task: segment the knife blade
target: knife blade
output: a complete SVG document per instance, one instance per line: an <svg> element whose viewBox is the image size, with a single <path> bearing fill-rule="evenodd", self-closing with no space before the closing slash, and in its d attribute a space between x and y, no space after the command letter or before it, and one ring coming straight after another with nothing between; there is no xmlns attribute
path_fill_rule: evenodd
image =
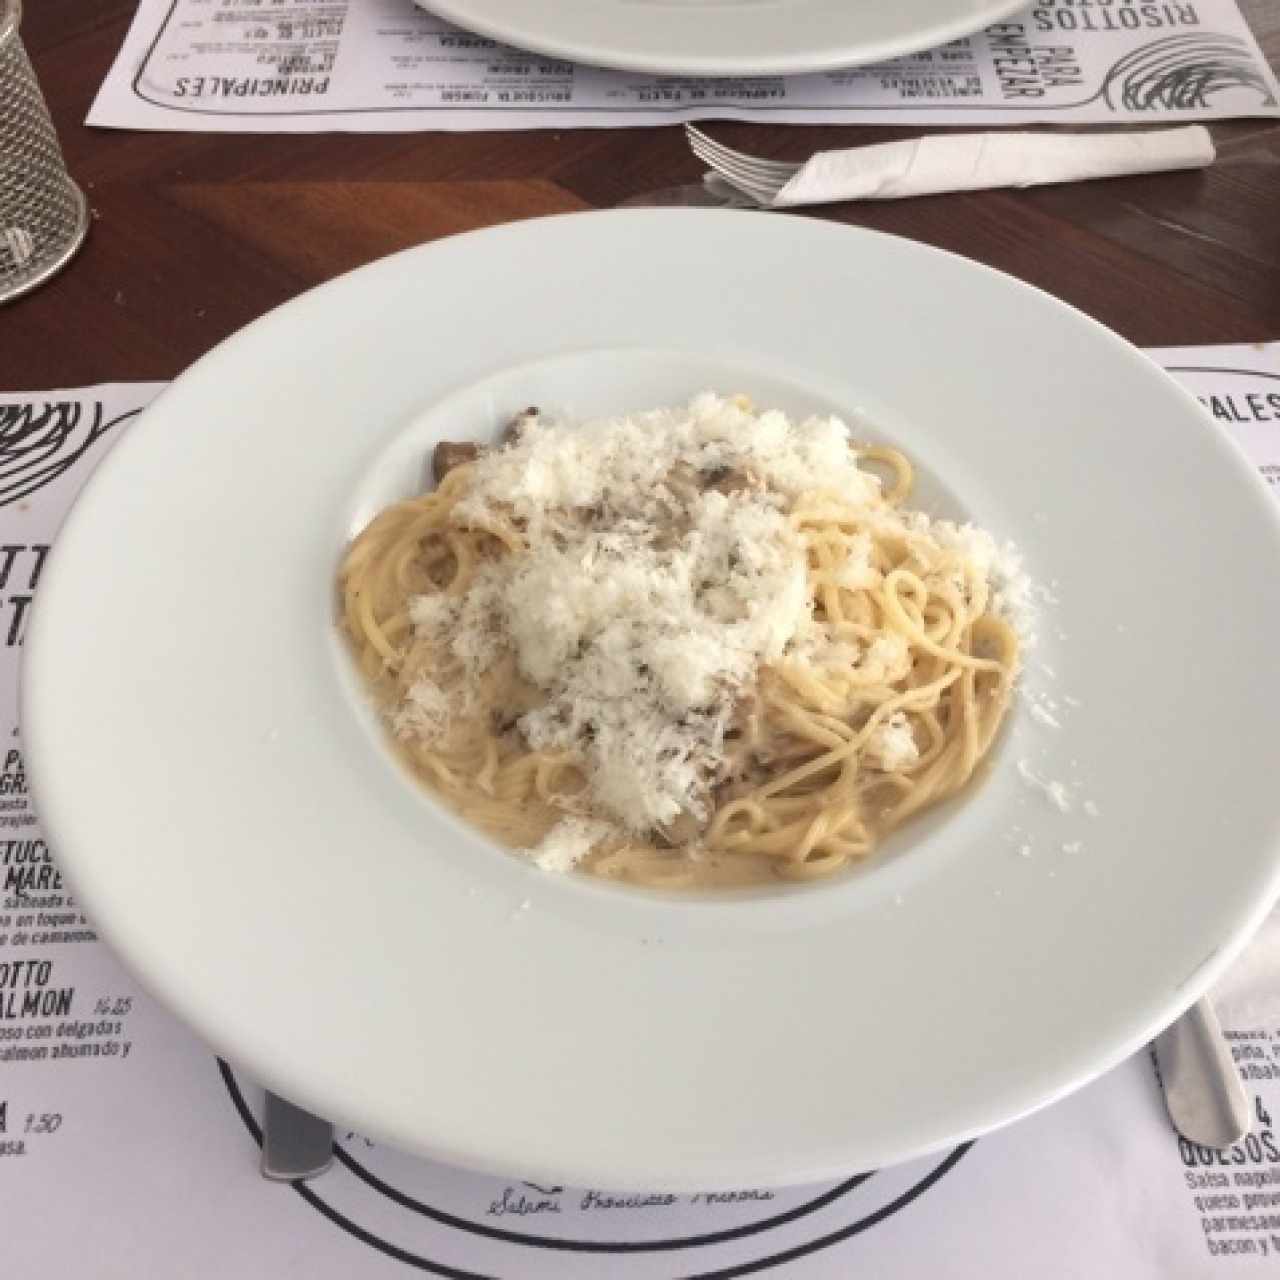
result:
<svg viewBox="0 0 1280 1280"><path fill-rule="evenodd" d="M1245 1136L1251 1127L1250 1102L1210 1001L1206 997L1194 1005L1155 1039L1154 1044L1166 1105L1175 1130L1190 1141L1212 1149L1227 1148Z"/></svg>
<svg viewBox="0 0 1280 1280"><path fill-rule="evenodd" d="M277 1181L292 1181L313 1178L325 1172L333 1162L333 1130L330 1123L269 1091L267 1091L260 1170L265 1178Z"/></svg>

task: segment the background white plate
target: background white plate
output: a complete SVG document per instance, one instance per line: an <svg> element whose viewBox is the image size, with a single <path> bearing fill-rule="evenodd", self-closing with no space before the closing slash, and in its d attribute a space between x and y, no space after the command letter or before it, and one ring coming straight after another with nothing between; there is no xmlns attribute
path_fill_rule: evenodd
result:
<svg viewBox="0 0 1280 1280"><path fill-rule="evenodd" d="M1026 0L416 0L421 6L465 28L518 47L594 65L640 72L723 76L802 73L858 65L934 47L972 33L1025 6Z"/></svg>
<svg viewBox="0 0 1280 1280"><path fill-rule="evenodd" d="M1264 915L1277 890L1276 745L1266 709L1280 705L1280 521L1253 469L1192 399L1137 351L1075 311L1001 274L908 241L801 218L714 211L626 211L524 222L435 243L385 260L300 297L222 344L171 386L110 454L72 512L45 569L27 641L22 724L40 812L56 852L99 927L140 977L222 1051L279 1092L374 1136L463 1164L596 1186L686 1187L812 1180L905 1158L1001 1124L1078 1086L1134 1049L1205 989ZM536 871L463 828L395 769L361 709L333 629L332 573L345 540L375 503L416 482L423 452L439 434L494 432L505 409L533 400L580 411L638 408L722 380L795 411L828 404L864 417L920 461L929 505L965 512L1023 545L1031 571L1056 592L1029 675L1031 689L1079 700L1051 731L1019 708L987 782L864 874L834 884L710 900L665 898ZM1074 809L1064 816L1018 777L1017 759L1070 786Z"/></svg>

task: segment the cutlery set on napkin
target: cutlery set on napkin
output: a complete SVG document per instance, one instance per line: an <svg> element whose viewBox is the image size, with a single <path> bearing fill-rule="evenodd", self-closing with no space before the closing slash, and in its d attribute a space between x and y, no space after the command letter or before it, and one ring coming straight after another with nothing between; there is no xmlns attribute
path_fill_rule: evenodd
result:
<svg viewBox="0 0 1280 1280"><path fill-rule="evenodd" d="M890 199L1006 187L1019 188L1209 166L1215 159L1215 149L1207 128L1197 125L1136 132L1121 131L1058 133L1020 131L933 135L907 140L816 153L803 163L778 162L727 148L696 127L685 125L690 149L710 167L702 182L634 197L622 202L630 206L686 204L719 205L776 210L865 199Z"/></svg>

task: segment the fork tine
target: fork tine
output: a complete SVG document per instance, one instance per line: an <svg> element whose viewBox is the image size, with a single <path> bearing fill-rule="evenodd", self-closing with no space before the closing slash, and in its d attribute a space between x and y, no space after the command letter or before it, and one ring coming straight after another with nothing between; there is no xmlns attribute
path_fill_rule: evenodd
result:
<svg viewBox="0 0 1280 1280"><path fill-rule="evenodd" d="M762 208L772 207L774 196L772 192L744 184L740 181L730 179L718 170L710 170L704 178L704 183L714 194L715 188L709 184L713 181L718 182L730 191L735 192L742 202Z"/></svg>
<svg viewBox="0 0 1280 1280"><path fill-rule="evenodd" d="M733 186L745 196L758 204L766 205L771 204L776 194L772 187L764 187L728 173L722 169L711 166L710 173Z"/></svg>
<svg viewBox="0 0 1280 1280"><path fill-rule="evenodd" d="M698 139L690 139L689 144L694 154L711 164L755 181L769 183L784 180L782 176L761 170L747 159L707 145Z"/></svg>
<svg viewBox="0 0 1280 1280"><path fill-rule="evenodd" d="M687 139L692 147L695 140L701 143L707 150L716 154L728 161L740 163L763 176L786 179L794 175L801 166L795 163L770 160L734 150L711 138L706 134L690 125L686 125Z"/></svg>
<svg viewBox="0 0 1280 1280"><path fill-rule="evenodd" d="M740 160L765 169L780 171L793 171L800 166L792 163L770 160L731 148L691 125L685 125L687 137L691 143L695 138L706 147L730 159Z"/></svg>
<svg viewBox="0 0 1280 1280"><path fill-rule="evenodd" d="M785 180L796 173L801 166L797 164L771 161L758 157L750 156L716 144L707 149L729 161L741 164L746 168L768 178Z"/></svg>
<svg viewBox="0 0 1280 1280"><path fill-rule="evenodd" d="M730 174L723 170L712 165L710 171L714 175L732 186L746 197L755 203L765 205L770 204L776 194L772 188L765 188L741 178Z"/></svg>
<svg viewBox="0 0 1280 1280"><path fill-rule="evenodd" d="M708 151L694 141L690 146L696 156L710 166L713 170L760 203L769 203L785 183L777 179L762 179L736 162L729 161Z"/></svg>
<svg viewBox="0 0 1280 1280"><path fill-rule="evenodd" d="M730 160L699 147L694 149L694 154L707 163L711 169L743 189L759 201L770 203L788 179L784 177L762 176L739 162Z"/></svg>
<svg viewBox="0 0 1280 1280"><path fill-rule="evenodd" d="M750 174L759 179L771 182L785 182L799 170L799 165L788 165L765 161L726 148L699 142L703 155L734 166L741 172ZM690 142L691 150L695 144L691 138Z"/></svg>

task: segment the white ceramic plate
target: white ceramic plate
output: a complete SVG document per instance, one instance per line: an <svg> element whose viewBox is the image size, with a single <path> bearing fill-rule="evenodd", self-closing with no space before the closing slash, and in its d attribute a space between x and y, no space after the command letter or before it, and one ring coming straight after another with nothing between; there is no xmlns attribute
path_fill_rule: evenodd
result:
<svg viewBox="0 0 1280 1280"><path fill-rule="evenodd" d="M1078 1086L1132 1052L1206 988L1266 912L1278 889L1274 725L1258 709L1280 705L1280 520L1253 469L1193 401L1140 353L1080 314L1013 279L912 242L810 220L715 210L575 214L456 237L381 261L301 297L228 340L175 382L109 455L73 511L45 570L27 644L22 721L41 814L58 855L101 930L137 974L224 1054L299 1103L405 1147L476 1167L604 1186L689 1188L812 1180L899 1160L1008 1122ZM345 541L379 503L419 483L425 451L440 435L493 435L507 411L532 401L573 413L643 408L711 385L791 409L839 408L919 460L926 506L972 517L1023 546L1030 570L1059 600L1042 618L1028 688L1056 702L1057 731L1019 707L984 785L911 829L868 870L836 883L712 899L663 897L536 870L462 827L394 766L361 703L333 628L332 574ZM1070 792L1065 815L1019 775L1018 760Z"/></svg>
<svg viewBox="0 0 1280 1280"><path fill-rule="evenodd" d="M725 76L805 73L864 64L937 46L973 33L1026 5L1024 0L663 0L416 0L421 6L465 28L514 46L587 64L648 73Z"/></svg>

